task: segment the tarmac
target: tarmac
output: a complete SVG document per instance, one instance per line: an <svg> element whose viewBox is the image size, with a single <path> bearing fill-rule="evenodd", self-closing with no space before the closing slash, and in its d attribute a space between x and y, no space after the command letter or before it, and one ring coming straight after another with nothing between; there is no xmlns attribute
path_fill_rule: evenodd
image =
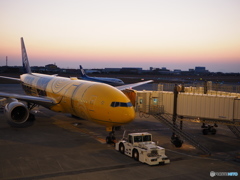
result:
<svg viewBox="0 0 240 180"><path fill-rule="evenodd" d="M149 132L153 134L153 140L166 149L166 154L169 158L171 162L166 165L150 166L137 161L116 151L113 146L105 143L105 138L108 134L103 127L92 122L71 117L70 114L57 113L41 107L37 107L33 111L35 114L36 120L33 126L26 128L13 128L8 125L2 111L0 114L0 179L23 180L39 179L50 180L70 180L74 179L78 180L116 180L129 179L133 180L184 179L211 179L210 172L215 173L215 179L224 179L229 177L223 176L222 172L236 172L239 176L230 178L239 178L240 168L240 162L238 157L240 156L240 142L226 126L219 126L217 129L217 134L204 136L201 132L201 124L188 122L184 122L184 130L188 132L212 152L212 156L206 156L199 150L185 142L181 148L176 148L170 143L171 130L152 117L147 115L137 114L136 119L132 122L122 128L122 130L116 132L117 140L122 137L124 130L127 132ZM12 93L17 93L24 94L19 84L0 84L0 91Z"/></svg>

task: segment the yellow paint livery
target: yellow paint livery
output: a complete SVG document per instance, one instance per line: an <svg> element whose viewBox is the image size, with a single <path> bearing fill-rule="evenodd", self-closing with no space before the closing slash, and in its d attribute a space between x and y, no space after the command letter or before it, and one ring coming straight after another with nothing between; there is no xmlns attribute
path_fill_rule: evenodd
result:
<svg viewBox="0 0 240 180"><path fill-rule="evenodd" d="M113 107L110 105L114 102L116 102L128 104L130 101L121 91L111 86L106 84L86 81L80 80L72 80L68 78L44 75L40 74L35 73L31 74L25 74L21 75L21 80L24 89L32 90L30 91L26 91L27 94L37 96L39 91L44 90L37 87L38 81L43 81L44 78L50 81L45 85L46 87L45 92L47 97L55 100L56 104L52 105L49 109L58 112L69 113L81 118L93 121L96 123L103 125L107 127L118 126L131 122L134 118L135 114L133 106L128 106L120 107L122 106ZM31 79L31 83L29 83L28 79Z"/></svg>

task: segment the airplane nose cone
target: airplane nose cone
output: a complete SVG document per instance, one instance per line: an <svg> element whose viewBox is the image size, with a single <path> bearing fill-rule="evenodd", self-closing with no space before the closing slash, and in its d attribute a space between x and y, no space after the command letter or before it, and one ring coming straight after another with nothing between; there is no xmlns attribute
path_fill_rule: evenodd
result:
<svg viewBox="0 0 240 180"><path fill-rule="evenodd" d="M122 120L124 123L128 123L134 120L135 118L135 112L133 108L130 108L127 110L122 114L121 113L122 119Z"/></svg>

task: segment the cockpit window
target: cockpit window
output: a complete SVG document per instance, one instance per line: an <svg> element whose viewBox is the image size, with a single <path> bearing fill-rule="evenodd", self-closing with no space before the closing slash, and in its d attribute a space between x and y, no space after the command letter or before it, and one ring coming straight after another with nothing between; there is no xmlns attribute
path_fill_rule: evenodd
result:
<svg viewBox="0 0 240 180"><path fill-rule="evenodd" d="M120 103L120 106L123 107L128 107L127 103Z"/></svg>
<svg viewBox="0 0 240 180"><path fill-rule="evenodd" d="M132 103L130 102L126 103L122 102L112 102L111 105L111 107L132 107Z"/></svg>

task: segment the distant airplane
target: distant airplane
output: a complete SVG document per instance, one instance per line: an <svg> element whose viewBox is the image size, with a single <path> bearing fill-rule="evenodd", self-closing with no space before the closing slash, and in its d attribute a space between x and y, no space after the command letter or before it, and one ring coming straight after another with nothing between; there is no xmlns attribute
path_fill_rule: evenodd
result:
<svg viewBox="0 0 240 180"><path fill-rule="evenodd" d="M0 77L20 81L24 90L27 95L16 94L0 92L0 97L7 98L7 103L4 111L8 124L13 127L26 127L32 125L35 118L30 112L36 105L40 105L53 111L58 112L69 113L73 115L99 124L105 126L107 131L113 131L115 126L116 127L123 125L132 121L135 117L135 111L130 101L121 90L128 88L137 86L151 82L152 81L147 81L138 83L115 87L102 83L93 82L82 80L75 78L68 78L36 73L32 73L30 68L26 50L23 39L21 37L22 62L25 73L20 76L21 79L2 76Z"/></svg>
<svg viewBox="0 0 240 180"><path fill-rule="evenodd" d="M105 83L110 85L115 86L123 85L125 83L121 80L116 78L98 77L91 77L87 76L84 70L80 64L80 79L90 81Z"/></svg>

